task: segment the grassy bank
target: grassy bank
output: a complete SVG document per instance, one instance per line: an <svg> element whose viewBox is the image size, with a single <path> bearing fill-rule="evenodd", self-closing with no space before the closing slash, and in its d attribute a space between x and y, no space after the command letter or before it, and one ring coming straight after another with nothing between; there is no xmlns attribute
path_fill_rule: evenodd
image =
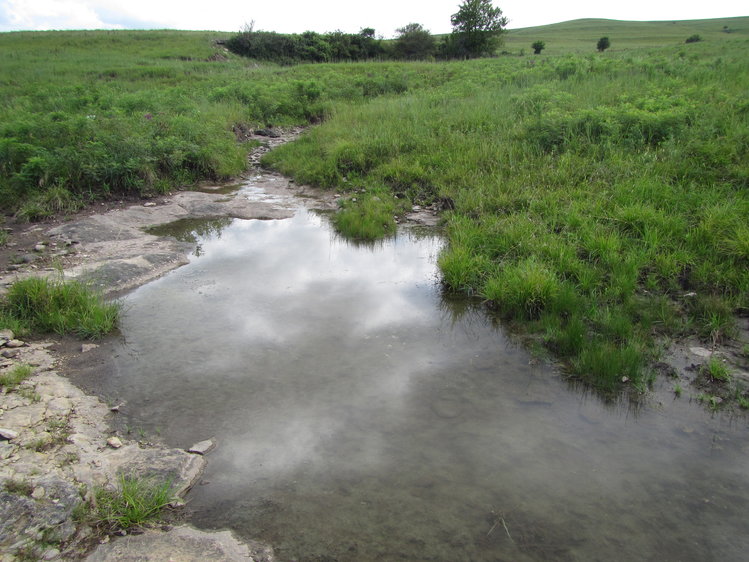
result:
<svg viewBox="0 0 749 562"><path fill-rule="evenodd" d="M342 189L388 190L414 203L447 202L453 210L446 214L449 245L438 261L447 287L483 297L504 318L536 336L579 377L608 392L628 383L644 389L653 376L647 367L662 339L696 333L708 342L721 342L735 334L734 313L749 307L749 108L744 94L749 86L748 42L739 40L717 44L703 43L634 53L460 62L461 79L409 95L372 101L368 104L338 106L329 121L300 140L269 155L265 162L305 182Z"/></svg>

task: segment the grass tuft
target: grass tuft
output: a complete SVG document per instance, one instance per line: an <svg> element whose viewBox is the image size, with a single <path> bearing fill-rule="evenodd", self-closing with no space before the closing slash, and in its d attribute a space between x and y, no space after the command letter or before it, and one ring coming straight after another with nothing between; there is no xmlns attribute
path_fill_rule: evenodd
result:
<svg viewBox="0 0 749 562"><path fill-rule="evenodd" d="M159 482L153 479L141 478L131 475L120 475L117 489L103 488L96 488L95 493L96 505L93 515L95 523L111 532L126 530L159 521L163 515L163 511L174 499L171 482Z"/></svg>
<svg viewBox="0 0 749 562"><path fill-rule="evenodd" d="M0 374L0 386L4 388L6 392L10 392L16 389L20 383L30 377L33 372L33 368L29 365L23 364L18 364L12 368L9 372Z"/></svg>
<svg viewBox="0 0 749 562"><path fill-rule="evenodd" d="M396 209L395 200L388 194L366 194L362 196L342 201L340 210L333 216L333 223L336 230L345 237L350 239L370 241L380 239L395 233L396 227L394 216Z"/></svg>
<svg viewBox="0 0 749 562"><path fill-rule="evenodd" d="M28 327L30 331L45 333L73 334L86 339L99 339L116 328L119 315L119 305L115 303L106 303L101 296L84 285L74 281L67 282L38 278L29 278L15 283L9 288L3 303L4 315Z"/></svg>

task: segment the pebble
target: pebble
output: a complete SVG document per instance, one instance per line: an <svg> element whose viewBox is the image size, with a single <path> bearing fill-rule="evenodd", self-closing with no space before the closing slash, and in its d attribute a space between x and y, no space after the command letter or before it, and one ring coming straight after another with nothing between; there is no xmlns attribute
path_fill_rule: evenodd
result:
<svg viewBox="0 0 749 562"><path fill-rule="evenodd" d="M121 441L118 437L114 436L107 439L107 445L115 449L120 449L123 445Z"/></svg>
<svg viewBox="0 0 749 562"><path fill-rule="evenodd" d="M41 499L45 497L46 493L45 487L39 486L35 487L31 495L32 499Z"/></svg>
<svg viewBox="0 0 749 562"><path fill-rule="evenodd" d="M27 345L26 343L20 340L15 339L11 339L13 340L10 340L5 343L5 347L10 348L16 348L23 347Z"/></svg>
<svg viewBox="0 0 749 562"><path fill-rule="evenodd" d="M156 203L154 202L147 202L142 205L145 207L155 207L156 205Z"/></svg>

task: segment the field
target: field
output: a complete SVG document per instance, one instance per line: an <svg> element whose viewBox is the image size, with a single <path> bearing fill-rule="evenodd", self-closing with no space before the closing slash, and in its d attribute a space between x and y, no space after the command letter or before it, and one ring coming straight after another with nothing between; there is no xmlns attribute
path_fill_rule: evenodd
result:
<svg viewBox="0 0 749 562"><path fill-rule="evenodd" d="M280 68L234 57L213 42L227 35L196 32L60 32L0 34L0 193L5 210L33 219L122 193L150 195L208 178L221 179L241 172L245 165L242 131L259 126L316 123L303 138L268 155L264 163L304 182L352 194L336 222L352 236L372 237L393 231L392 215L416 203L441 206L449 245L439 259L446 289L477 295L518 331L528 334L563 362L568 372L609 393L626 386L644 391L653 376L648 366L668 339L695 334L709 343L725 342L736 335L735 317L749 306L749 18L692 22L639 23L586 20L509 32L503 57L458 62L323 64ZM542 55L521 55L539 38L548 44ZM604 34L612 39L610 51L595 53L595 41ZM697 32L704 41L685 45L684 40Z"/></svg>

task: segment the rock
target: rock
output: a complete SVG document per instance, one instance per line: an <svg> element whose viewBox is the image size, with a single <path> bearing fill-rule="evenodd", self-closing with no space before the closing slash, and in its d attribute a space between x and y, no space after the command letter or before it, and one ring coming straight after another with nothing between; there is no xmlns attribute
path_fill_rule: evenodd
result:
<svg viewBox="0 0 749 562"><path fill-rule="evenodd" d="M5 343L5 347L10 348L17 348L26 346L28 345L24 342L16 339L11 339L13 340L10 340Z"/></svg>
<svg viewBox="0 0 749 562"><path fill-rule="evenodd" d="M43 252L46 248L47 247L45 244L39 243L34 246L34 251L39 252Z"/></svg>
<svg viewBox="0 0 749 562"><path fill-rule="evenodd" d="M94 349L98 348L100 346L97 344L85 344L85 343L81 345L81 353L85 353Z"/></svg>
<svg viewBox="0 0 749 562"><path fill-rule="evenodd" d="M157 203L150 201L143 204L144 207L155 207Z"/></svg>
<svg viewBox="0 0 749 562"><path fill-rule="evenodd" d="M17 438L18 434L16 431L4 428L0 428L0 438L4 439L5 440L12 440Z"/></svg>
<svg viewBox="0 0 749 562"><path fill-rule="evenodd" d="M193 454L204 455L216 447L216 441L212 438L207 440L202 441L195 444L186 451Z"/></svg>
<svg viewBox="0 0 749 562"><path fill-rule="evenodd" d="M273 562L275 559L272 548L263 544L251 541L246 544L241 543L228 531L208 532L185 526L170 529L167 533L151 530L139 535L131 535L113 540L107 544L100 545L86 560L90 562L111 562L123 560L137 560L143 562L169 560L179 560L183 562L196 562L206 560L225 562L232 561L240 561Z"/></svg>
<svg viewBox="0 0 749 562"><path fill-rule="evenodd" d="M44 498L46 494L46 489L42 486L38 486L33 489L31 496L31 497L38 500Z"/></svg>
<svg viewBox="0 0 749 562"><path fill-rule="evenodd" d="M53 560L59 557L60 555L60 551L56 548L50 548L43 553L42 558L44 560Z"/></svg>
<svg viewBox="0 0 749 562"><path fill-rule="evenodd" d="M699 357L708 358L712 356L712 351L709 350L703 347L690 347L689 349L690 353Z"/></svg>
<svg viewBox="0 0 749 562"><path fill-rule="evenodd" d="M4 340L6 341L13 340L14 338L14 333L10 330L4 329L6 330L0 330L0 340Z"/></svg>
<svg viewBox="0 0 749 562"><path fill-rule="evenodd" d="M38 257L32 254L25 254L20 257L20 263L29 264L34 262L37 258Z"/></svg>
<svg viewBox="0 0 749 562"><path fill-rule="evenodd" d="M20 352L18 349L4 349L0 354L2 357L9 358L14 358L18 356Z"/></svg>
<svg viewBox="0 0 749 562"><path fill-rule="evenodd" d="M123 444L119 438L115 436L113 436L107 439L107 445L112 448L117 449L122 448Z"/></svg>
<svg viewBox="0 0 749 562"><path fill-rule="evenodd" d="M28 537L29 542L33 541L33 535L37 532L43 534L47 542L61 542L70 539L75 531L72 513L81 500L77 487L54 476L49 476L35 482L35 489L44 488L44 496L50 500L37 501L30 497L20 494L11 493L4 489L0 490L0 552L7 553L12 550L16 553L23 552L26 542L18 538Z"/></svg>

